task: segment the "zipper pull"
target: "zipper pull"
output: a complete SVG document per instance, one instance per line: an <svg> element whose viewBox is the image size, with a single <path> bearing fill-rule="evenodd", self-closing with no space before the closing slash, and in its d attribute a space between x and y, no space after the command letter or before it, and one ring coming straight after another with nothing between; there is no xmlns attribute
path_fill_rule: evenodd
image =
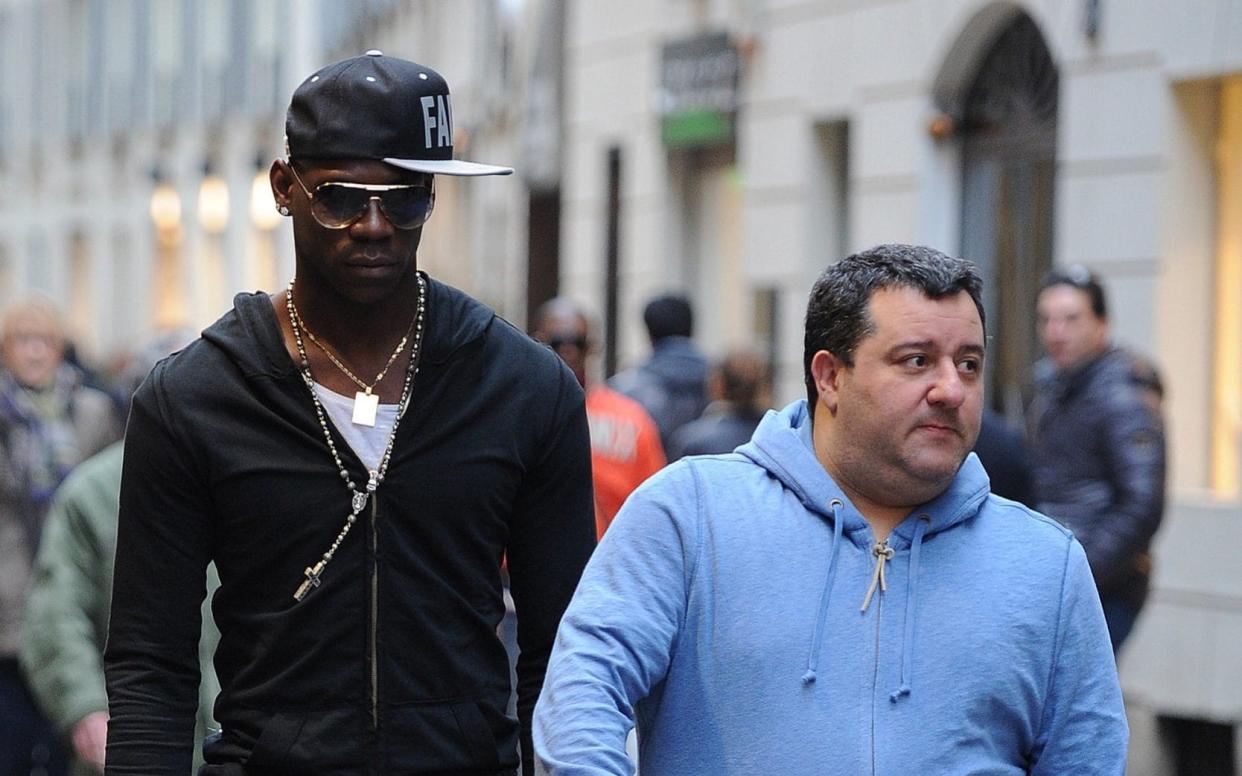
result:
<svg viewBox="0 0 1242 776"><path fill-rule="evenodd" d="M865 613L877 588L882 592L887 590L885 570L886 562L894 556L895 551L884 542L879 542L872 548L872 552L876 559L873 575L865 597L859 611Z"/></svg>

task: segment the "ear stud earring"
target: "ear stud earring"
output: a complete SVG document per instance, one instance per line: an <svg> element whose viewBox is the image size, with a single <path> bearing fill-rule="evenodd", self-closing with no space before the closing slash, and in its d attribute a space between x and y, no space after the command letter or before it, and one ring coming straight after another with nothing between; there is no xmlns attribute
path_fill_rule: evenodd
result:
<svg viewBox="0 0 1242 776"><path fill-rule="evenodd" d="M277 204L276 209L281 216L289 217L290 211L288 206L284 204Z"/></svg>

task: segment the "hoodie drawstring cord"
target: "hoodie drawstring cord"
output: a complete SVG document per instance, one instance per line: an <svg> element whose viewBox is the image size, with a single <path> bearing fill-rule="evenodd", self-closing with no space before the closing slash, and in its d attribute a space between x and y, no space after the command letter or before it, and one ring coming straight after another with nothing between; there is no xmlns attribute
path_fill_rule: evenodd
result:
<svg viewBox="0 0 1242 776"><path fill-rule="evenodd" d="M836 560L842 534L843 520L839 512L844 503L838 499L833 499L829 505L832 511L833 521L833 537L826 576L821 596L807 668L802 678L802 683L807 686L815 681L823 631L825 626L831 589L834 581Z"/></svg>
<svg viewBox="0 0 1242 776"><path fill-rule="evenodd" d="M890 702L895 703L901 698L911 694L909 682L912 671L912 658L914 650L914 619L917 608L920 550L925 533L930 524L930 517L921 514L916 525L911 547L909 565L909 579L907 585L902 653L901 684L897 690L890 694Z"/></svg>
<svg viewBox="0 0 1242 776"><path fill-rule="evenodd" d="M860 608L860 613L865 613L877 589L887 591L887 586L885 570L887 561L894 557L895 551L882 542L876 544L872 549L872 553L876 558L871 581Z"/></svg>

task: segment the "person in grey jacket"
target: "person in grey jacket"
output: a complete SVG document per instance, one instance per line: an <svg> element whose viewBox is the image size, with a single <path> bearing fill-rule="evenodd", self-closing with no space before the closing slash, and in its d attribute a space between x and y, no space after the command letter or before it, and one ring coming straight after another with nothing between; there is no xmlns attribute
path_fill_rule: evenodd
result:
<svg viewBox="0 0 1242 776"><path fill-rule="evenodd" d="M699 418L688 423L672 434L667 450L670 461L689 455L727 453L748 442L770 404L771 385L769 364L766 359L756 351L740 347L729 352L713 367L709 383L709 394L712 400Z"/></svg>
<svg viewBox="0 0 1242 776"><path fill-rule="evenodd" d="M1028 415L1036 508L1068 525L1085 548L1098 587L1115 652L1129 634L1146 598L1151 568L1149 548L1163 514L1165 495L1165 440L1160 408L1162 389L1157 372L1148 360L1111 343L1104 290L1095 276L1080 266L1052 272L1043 282L1037 299L1038 333L1049 357L1037 364L1035 392Z"/></svg>

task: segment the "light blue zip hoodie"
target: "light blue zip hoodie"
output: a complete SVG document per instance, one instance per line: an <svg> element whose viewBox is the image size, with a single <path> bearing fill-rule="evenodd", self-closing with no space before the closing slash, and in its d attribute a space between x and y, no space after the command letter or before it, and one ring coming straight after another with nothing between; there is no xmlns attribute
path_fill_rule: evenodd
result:
<svg viewBox="0 0 1242 776"><path fill-rule="evenodd" d="M882 544L813 454L806 401L767 414L750 442L731 454L686 459L657 474L632 495L598 547L562 621L534 721L535 752L553 775L631 774L624 747L627 731L637 723L642 776L704 776L774 774L789 776L1075 774L1123 774L1128 733L1115 665L1092 575L1080 545L1056 522L989 493L987 475L972 453L946 492L913 511Z"/></svg>

